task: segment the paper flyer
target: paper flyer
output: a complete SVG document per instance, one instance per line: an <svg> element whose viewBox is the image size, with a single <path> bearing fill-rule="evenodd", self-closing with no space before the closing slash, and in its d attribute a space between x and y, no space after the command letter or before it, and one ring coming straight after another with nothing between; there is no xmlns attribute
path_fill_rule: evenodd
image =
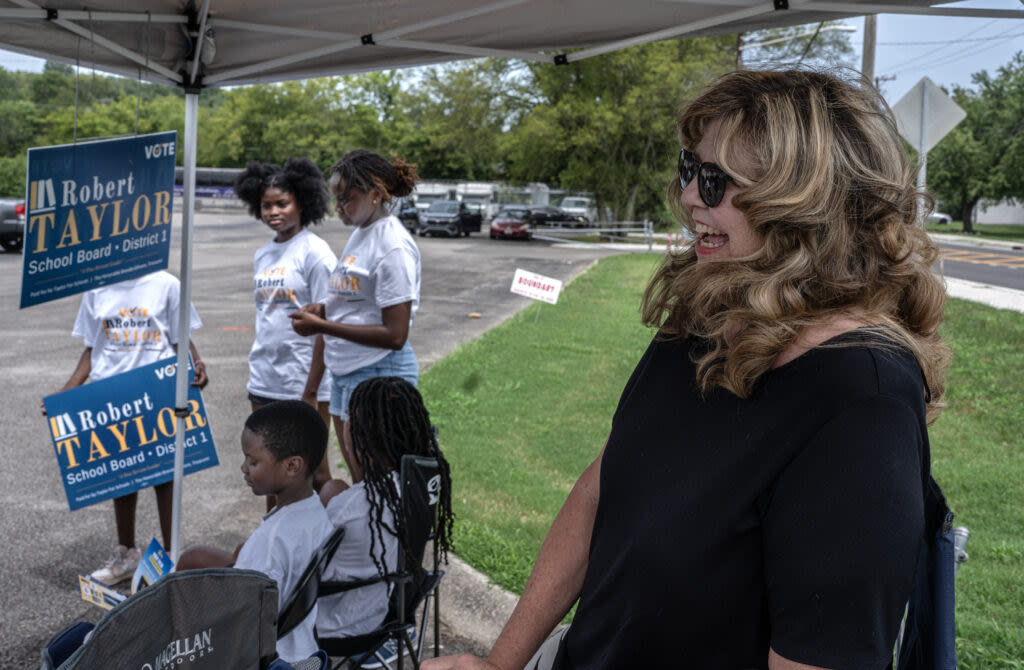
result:
<svg viewBox="0 0 1024 670"><path fill-rule="evenodd" d="M153 538L143 555L133 576L131 584L131 593L134 594L143 588L150 586L162 577L172 571L174 564L166 553L157 539Z"/></svg>
<svg viewBox="0 0 1024 670"><path fill-rule="evenodd" d="M98 606L104 609L109 610L127 598L127 596L112 588L92 578L88 575L79 575L79 581L80 591L82 599Z"/></svg>

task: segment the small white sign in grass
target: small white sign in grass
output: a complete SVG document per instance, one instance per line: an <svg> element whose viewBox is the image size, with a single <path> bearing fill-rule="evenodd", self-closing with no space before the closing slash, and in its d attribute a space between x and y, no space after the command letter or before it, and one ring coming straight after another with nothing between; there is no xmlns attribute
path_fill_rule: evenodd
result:
<svg viewBox="0 0 1024 670"><path fill-rule="evenodd" d="M516 269L511 288L511 292L533 299L556 304L563 282L557 279L538 274L521 269Z"/></svg>

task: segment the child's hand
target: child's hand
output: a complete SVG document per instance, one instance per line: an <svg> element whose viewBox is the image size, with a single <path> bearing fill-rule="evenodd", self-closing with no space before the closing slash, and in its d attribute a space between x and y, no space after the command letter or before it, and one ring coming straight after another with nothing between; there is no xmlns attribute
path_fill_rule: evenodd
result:
<svg viewBox="0 0 1024 670"><path fill-rule="evenodd" d="M293 330L300 335L305 336L313 335L319 332L319 325L324 317L324 305L321 303L313 303L302 307L289 315L292 321Z"/></svg>
<svg viewBox="0 0 1024 670"><path fill-rule="evenodd" d="M194 381L190 385L203 389L208 384L209 380L206 370L205 364L202 360L192 362L195 373Z"/></svg>

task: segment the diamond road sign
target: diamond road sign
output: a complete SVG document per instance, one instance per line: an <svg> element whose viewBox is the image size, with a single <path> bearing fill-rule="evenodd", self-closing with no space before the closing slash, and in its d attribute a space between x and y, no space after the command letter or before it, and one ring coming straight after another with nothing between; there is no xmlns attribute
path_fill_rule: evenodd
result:
<svg viewBox="0 0 1024 670"><path fill-rule="evenodd" d="M951 130L966 117L966 112L961 108L927 77L924 77L892 107L901 136L918 151L926 153L932 148Z"/></svg>

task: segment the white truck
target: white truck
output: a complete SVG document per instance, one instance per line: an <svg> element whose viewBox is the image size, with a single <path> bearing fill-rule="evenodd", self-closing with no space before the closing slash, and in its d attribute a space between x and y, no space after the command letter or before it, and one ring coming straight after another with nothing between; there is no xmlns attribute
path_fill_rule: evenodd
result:
<svg viewBox="0 0 1024 670"><path fill-rule="evenodd" d="M562 199L559 205L562 210L575 217L580 217L585 225L591 225L596 217L596 209L591 198L580 196L569 196Z"/></svg>
<svg viewBox="0 0 1024 670"><path fill-rule="evenodd" d="M499 208L499 186L493 183L485 182L460 182L456 188L459 199L465 203L474 214L479 214L485 222L490 220L496 215Z"/></svg>

